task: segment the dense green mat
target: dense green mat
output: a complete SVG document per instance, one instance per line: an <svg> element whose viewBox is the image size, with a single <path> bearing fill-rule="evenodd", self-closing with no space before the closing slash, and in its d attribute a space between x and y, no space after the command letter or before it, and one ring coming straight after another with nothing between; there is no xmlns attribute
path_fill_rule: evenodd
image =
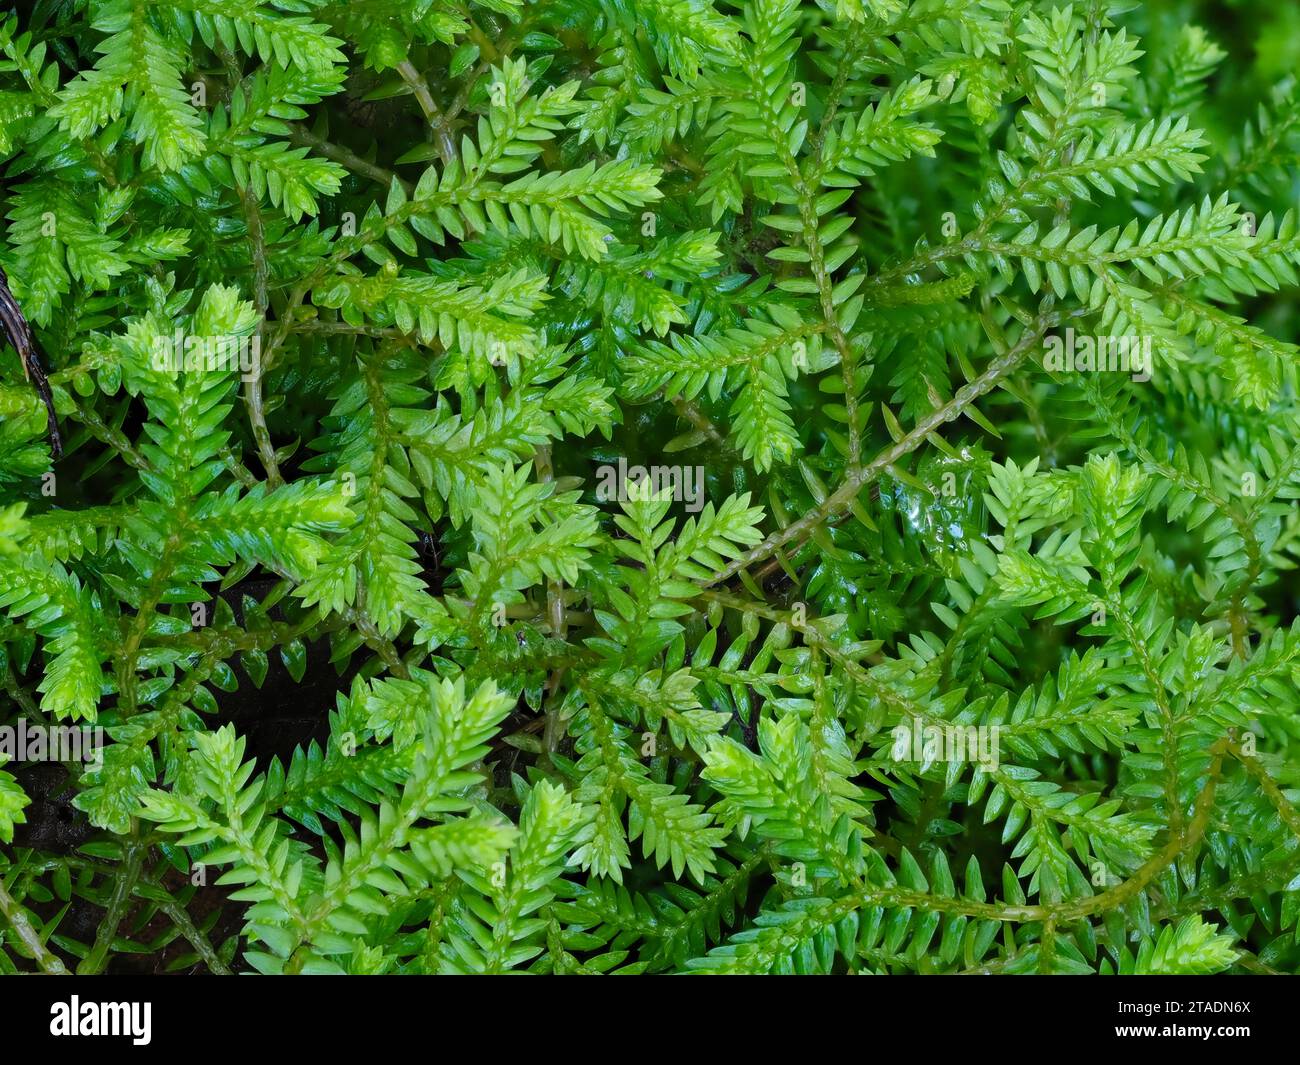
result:
<svg viewBox="0 0 1300 1065"><path fill-rule="evenodd" d="M1074 973L1295 972L1300 969L1299 416L1297 397L1300 14L1280 4L1009 0L42 0L0 20L3 266L15 309L0 376L0 972ZM58 457L40 386L47 375L63 449Z"/></svg>

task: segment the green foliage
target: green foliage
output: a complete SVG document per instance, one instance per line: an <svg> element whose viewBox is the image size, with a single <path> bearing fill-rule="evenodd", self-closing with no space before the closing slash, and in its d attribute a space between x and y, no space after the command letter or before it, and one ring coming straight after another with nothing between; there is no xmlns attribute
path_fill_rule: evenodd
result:
<svg viewBox="0 0 1300 1065"><path fill-rule="evenodd" d="M150 970L282 973L1300 973L1300 629L1293 577L1300 559L1298 93L1232 29L1270 9L1241 0L1227 22L1210 3L1034 0L365 0L98 0L44 4L0 21L0 150L7 176L2 268L42 347L68 446L52 463L43 406L14 352L0 359L0 972ZM14 747L25 731L86 728L104 742L93 760Z"/></svg>

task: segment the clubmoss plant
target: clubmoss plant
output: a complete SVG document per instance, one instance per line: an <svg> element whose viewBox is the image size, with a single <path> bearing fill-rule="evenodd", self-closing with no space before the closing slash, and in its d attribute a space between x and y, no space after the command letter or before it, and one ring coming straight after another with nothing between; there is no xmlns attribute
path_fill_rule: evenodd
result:
<svg viewBox="0 0 1300 1065"><path fill-rule="evenodd" d="M41 0L0 20L1 267L42 349L65 446L53 456L46 408L14 349L0 363L0 972L530 973L1182 973L1300 971L1299 406L1297 401L1300 101L1281 42L1255 53L1242 26L1268 27L1273 4L1008 0ZM45 741L72 729L94 740L79 759Z"/></svg>

